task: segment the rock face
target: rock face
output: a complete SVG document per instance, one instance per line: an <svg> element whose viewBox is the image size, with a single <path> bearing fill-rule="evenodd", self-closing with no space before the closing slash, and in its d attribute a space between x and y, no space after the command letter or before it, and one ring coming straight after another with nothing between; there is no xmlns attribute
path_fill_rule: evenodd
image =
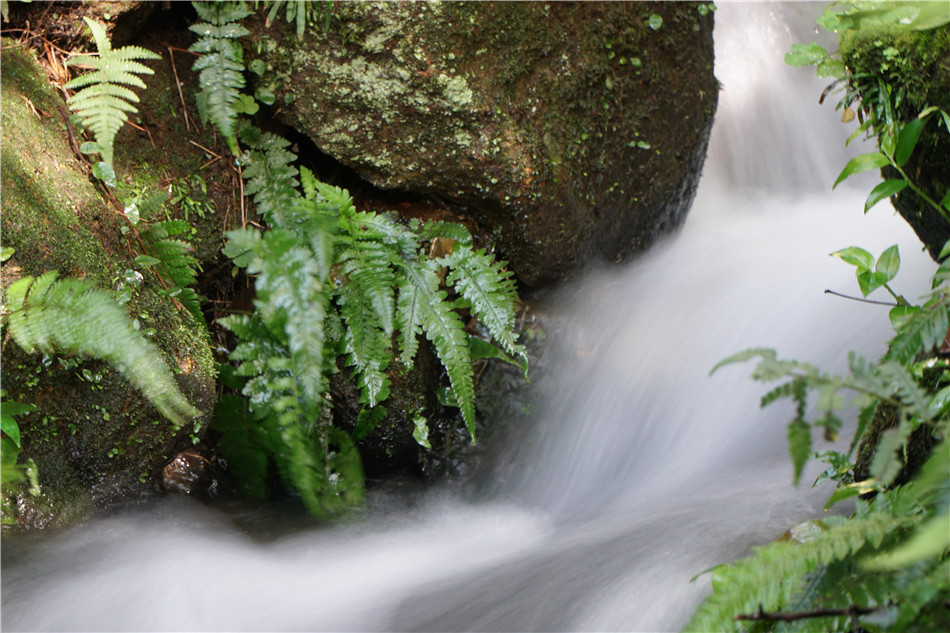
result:
<svg viewBox="0 0 950 633"><path fill-rule="evenodd" d="M644 247L685 218L699 179L719 89L713 74L712 13L697 3L488 3L335 3L326 33L312 26L301 41L289 28L258 28L249 58L259 54L268 68L258 79L260 87L276 89L281 120L312 139L320 149L378 187L441 201L455 218L472 219L493 235L499 255L507 259L523 283L535 286L564 279L596 253L614 260Z"/></svg>
<svg viewBox="0 0 950 633"><path fill-rule="evenodd" d="M198 430L190 424L175 429L120 373L104 362L67 355L26 354L7 335L2 343L4 400L34 404L38 409L18 419L23 441L22 460L33 458L38 467L41 495L20 494L16 501L16 520L25 528L66 525L90 509L103 507L160 490L163 467ZM95 281L100 288L113 289L133 266L134 247L123 239L121 228L126 225L120 213L106 205L71 151L59 109L64 104L28 51L5 43L2 61L2 234L3 246L16 249L11 259L3 264L3 290L22 276L57 270L61 277L82 277ZM153 340L174 372L183 394L205 415L196 422L206 421L216 399L214 365L206 326L159 293L158 282L149 273L143 283L134 291L127 305L145 330L154 328Z"/></svg>

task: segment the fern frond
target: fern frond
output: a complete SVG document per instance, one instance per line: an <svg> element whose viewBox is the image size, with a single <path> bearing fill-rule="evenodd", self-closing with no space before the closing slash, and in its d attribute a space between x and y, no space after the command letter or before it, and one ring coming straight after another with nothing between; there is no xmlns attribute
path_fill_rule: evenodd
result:
<svg viewBox="0 0 950 633"><path fill-rule="evenodd" d="M436 353L446 370L452 389L473 442L475 441L474 389L468 339L457 313L453 309L453 304L447 301L447 293L439 288L439 278L432 267L427 272L423 267L407 266L404 270L407 284L413 287L413 307L421 309L420 325L427 338L433 345ZM431 261L425 265L435 267ZM404 341L404 349L409 346ZM404 314L402 318L409 318Z"/></svg>
<svg viewBox="0 0 950 633"><path fill-rule="evenodd" d="M473 312L508 354L521 357L524 370L527 373L527 352L525 347L517 343L517 334L514 330L515 324L515 306L517 299L516 287L510 271L504 270L505 263L497 261L483 251L474 251L468 247L459 245L452 253L438 260L439 265L449 266L450 272L446 280L447 284L454 284L454 288L470 305Z"/></svg>
<svg viewBox="0 0 950 633"><path fill-rule="evenodd" d="M84 126L91 130L102 151L102 160L111 165L113 158L115 136L128 118L128 113L137 113L137 108L132 104L140 101L134 92L120 84L129 85L144 89L146 84L136 75L154 73L151 69L135 60L142 59L160 59L159 55L138 46L127 46L113 50L103 25L85 16L84 20L93 34L98 52L98 56L76 57L66 61L67 66L82 64L92 66L94 71L73 79L65 84L65 88L71 90L82 89L67 100L71 109L82 117Z"/></svg>
<svg viewBox="0 0 950 633"><path fill-rule="evenodd" d="M466 227L458 223L438 221L430 221L418 229L418 235L421 240L431 240L437 237L452 239L463 246L471 247L473 242L471 234Z"/></svg>
<svg viewBox="0 0 950 633"><path fill-rule="evenodd" d="M248 30L236 22L251 14L242 0L238 2L192 2L199 16L204 22L190 26L190 30L198 34L201 38L188 49L201 55L193 66L193 70L199 72L200 91L197 96L199 112L203 122L211 121L226 139L233 154L239 154L235 138L235 128L238 114L234 106L245 84L244 75L243 49L236 39L249 34Z"/></svg>
<svg viewBox="0 0 950 633"><path fill-rule="evenodd" d="M718 567L713 575L713 594L706 599L686 626L683 631L740 631L744 625L732 619L738 614L780 610L793 603L796 596L800 596L808 580L807 576L822 567L856 554L867 546L876 550L887 535L913 522L913 518L893 516L883 511L849 519L836 516L814 522L816 529L812 530L803 542L777 542L754 549L754 554L731 565Z"/></svg>
<svg viewBox="0 0 950 633"><path fill-rule="evenodd" d="M58 273L51 271L36 279L28 276L12 284L7 291L10 334L20 347L29 352L71 352L105 360L127 378L163 415L178 427L200 414L184 397L160 353L140 332L134 329L128 316L110 294L98 289L89 281L77 279L57 280Z"/></svg>
<svg viewBox="0 0 950 633"><path fill-rule="evenodd" d="M294 208L300 198L298 190L297 170L292 164L298 157L286 149L291 145L289 141L271 133L263 132L252 126L244 126L241 131L241 138L251 148L249 152L250 160L244 171L245 187L245 195L252 196L260 212L272 226L290 228L294 226Z"/></svg>
<svg viewBox="0 0 950 633"><path fill-rule="evenodd" d="M361 303L374 314L376 323L388 336L393 334L394 295L395 279L390 263L390 252L380 243L371 241L353 240L342 242L338 261L344 275L344 282L340 289L341 295L348 304Z"/></svg>
<svg viewBox="0 0 950 633"><path fill-rule="evenodd" d="M393 294L394 279L392 271L388 264L388 254L380 243L354 241L340 253L345 282L336 290L341 316L347 327L344 340L349 365L356 367L365 400L372 408L388 396L389 379L384 371L390 359L389 346L393 328L394 299Z"/></svg>
<svg viewBox="0 0 950 633"><path fill-rule="evenodd" d="M420 264L418 258L402 260L398 285L398 297L396 306L395 325L398 331L398 347L402 364L411 370L418 348L418 336L423 332L422 327L426 305L431 296L426 289L438 289L440 281L435 271L429 267Z"/></svg>
<svg viewBox="0 0 950 633"><path fill-rule="evenodd" d="M923 308L912 308L907 318L899 325L897 335L890 341L888 351L883 358L904 365L910 363L920 352L929 353L945 339L950 328L950 303L945 298Z"/></svg>
<svg viewBox="0 0 950 633"><path fill-rule="evenodd" d="M148 255L159 260L156 269L159 275L173 287L168 290L169 295L179 300L200 322L205 322L201 307L201 297L190 287L196 282L199 263L191 254L192 248L187 242L171 237L184 234L191 229L190 225L182 220L166 220L152 225L143 234L143 241Z"/></svg>

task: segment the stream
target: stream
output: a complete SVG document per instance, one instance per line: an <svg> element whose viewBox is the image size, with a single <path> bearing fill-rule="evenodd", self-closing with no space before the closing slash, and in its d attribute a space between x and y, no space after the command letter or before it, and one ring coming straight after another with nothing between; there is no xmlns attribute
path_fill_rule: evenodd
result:
<svg viewBox="0 0 950 633"><path fill-rule="evenodd" d="M876 359L890 335L886 309L823 294L826 288L857 295L853 269L827 254L857 244L876 254L898 241L904 265L895 283L908 298L922 294L933 268L912 232L885 202L864 216L863 201L878 177L871 173L831 192L833 180L847 160L843 141L854 127L840 124L832 103L816 104L826 84L807 69L788 69L781 58L791 43L816 37L812 27L824 4L720 4L716 16L716 73L723 85L707 166L691 214L681 231L623 265L593 271L538 304L553 342L545 352L550 371L532 386L536 407L531 427L484 449L493 454L479 490L377 491L363 521L316 528L300 518L274 512L278 526L179 497L160 499L56 534L4 538L2 550L2 627L4 631L268 630L291 631L671 631L680 629L710 588L708 574L689 580L712 565L731 560L820 513L830 488L809 486L821 468L812 464L795 489L786 444L787 405L757 406L764 387L747 379L752 365L728 367L708 376L715 363L743 348L774 347L782 355L842 371L849 349Z"/></svg>

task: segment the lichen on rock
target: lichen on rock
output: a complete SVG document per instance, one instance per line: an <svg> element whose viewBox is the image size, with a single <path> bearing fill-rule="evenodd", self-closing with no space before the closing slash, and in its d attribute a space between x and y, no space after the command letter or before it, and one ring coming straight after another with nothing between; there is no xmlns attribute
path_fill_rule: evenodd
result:
<svg viewBox="0 0 950 633"><path fill-rule="evenodd" d="M614 260L646 246L682 221L695 193L719 91L712 70L712 16L700 14L695 3L364 3L335 4L328 32L313 28L301 41L289 30L255 29L261 55L287 95L279 114L283 121L311 138L322 151L348 166L376 187L439 199L457 215L471 216L494 238L499 255L508 260L523 283L535 286L567 278L594 254ZM664 18L659 29L647 26L653 13Z"/></svg>

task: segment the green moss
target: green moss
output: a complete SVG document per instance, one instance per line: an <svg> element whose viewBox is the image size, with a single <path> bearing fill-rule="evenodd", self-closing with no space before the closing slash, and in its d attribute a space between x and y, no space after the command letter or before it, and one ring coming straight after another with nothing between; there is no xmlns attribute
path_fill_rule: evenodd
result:
<svg viewBox="0 0 950 633"><path fill-rule="evenodd" d="M895 94L905 95L896 115L905 122L913 118L926 107L935 106L950 112L950 26L924 31L892 30L879 32L849 31L841 36L842 59L854 77L870 76L888 84ZM940 202L950 189L950 135L937 115L925 127L914 153L904 169L931 198ZM950 224L908 187L897 196L894 206L913 228L932 256L936 260L944 244L950 237ZM885 178L899 177L896 172L889 167L881 171ZM868 95L873 102L877 95Z"/></svg>
<svg viewBox="0 0 950 633"><path fill-rule="evenodd" d="M65 356L53 358L27 355L8 339L3 342L3 386L11 400L36 404L39 409L23 418L24 458L33 457L39 467L43 497L22 496L18 517L33 528L68 522L91 507L108 505L159 486L163 457L192 430L174 428L166 421L141 433L144 423L161 417L119 373L100 362ZM43 79L44 74L26 50L12 47L3 49L0 100L2 123L2 210L0 224L2 244L16 250L3 269L3 288L24 275L38 275L55 268L61 275L91 278L102 288L113 288L137 255L134 242L127 242L120 229L126 223L120 212L107 205L69 148L65 126L58 112L63 101ZM144 284L136 289L128 306L132 318L138 319L143 331L154 328L153 339L178 377L187 398L201 410L209 413L214 403L214 365L206 328L160 293L159 280L146 271Z"/></svg>

